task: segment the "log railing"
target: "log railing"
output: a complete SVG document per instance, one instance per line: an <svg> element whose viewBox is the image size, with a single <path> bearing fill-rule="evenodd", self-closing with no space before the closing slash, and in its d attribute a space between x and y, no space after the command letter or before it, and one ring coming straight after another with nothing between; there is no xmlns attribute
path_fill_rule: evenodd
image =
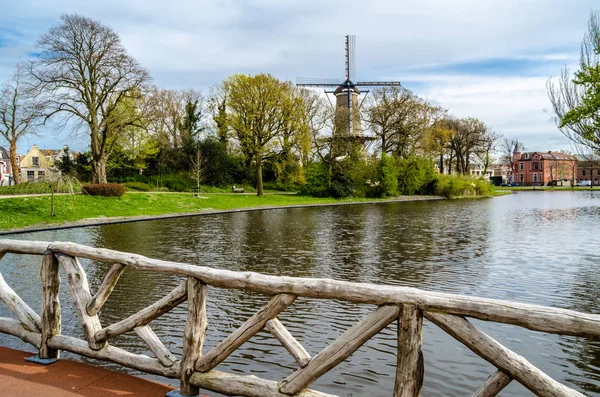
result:
<svg viewBox="0 0 600 397"><path fill-rule="evenodd" d="M41 316L34 312L5 282L0 273L0 301L4 302L15 318L0 318L0 332L16 336L38 348L41 359L58 358L61 350L110 361L135 369L180 380L180 394L195 396L200 388L230 395L265 397L323 397L332 395L308 389L313 382L353 354L359 347L395 320L398 324L398 350L394 396L418 396L423 382L422 323L426 318L497 368L473 396L495 396L514 379L538 396L584 396L578 392L554 380L521 356L503 346L469 322L466 317L521 326L535 331L600 339L600 315L528 304L425 291L413 288L345 282L325 279L281 277L248 272L237 272L147 258L143 256L63 242L0 240L0 260L6 253L41 255L42 299ZM332 299L378 306L374 311L347 330L328 346L312 357L276 317L300 297L307 298ZM126 267L186 276L179 286L151 305L114 324L103 326L98 314ZM285 348L297 362L299 368L280 382L216 371L216 367L247 341L262 329L268 330ZM263 307L210 351L203 352L203 343L208 324L206 313L207 288L209 286L250 291L271 297ZM188 300L188 314L184 330L182 358L178 358L167 349L148 325L153 320ZM61 311L59 297L61 267L66 277L69 292L85 335L83 340L61 334ZM95 294L90 291L86 275L77 258L84 258L113 264ZM109 344L110 339L132 330L145 342L156 358L130 352Z"/></svg>

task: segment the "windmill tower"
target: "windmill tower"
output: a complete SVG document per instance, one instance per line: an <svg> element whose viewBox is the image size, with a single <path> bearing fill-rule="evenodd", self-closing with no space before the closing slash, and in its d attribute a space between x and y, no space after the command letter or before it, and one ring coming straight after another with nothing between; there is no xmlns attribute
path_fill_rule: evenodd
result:
<svg viewBox="0 0 600 397"><path fill-rule="evenodd" d="M309 78L297 78L297 86L308 87L325 87L325 94L332 94L336 97L334 128L332 138L332 145L338 148L336 155L343 153L345 147L359 143L364 146L364 142L370 138L362 135L362 126L360 120L360 104L359 97L361 93L368 94L368 90L359 91L359 87L401 86L400 82L392 81L372 81L352 82L355 78L355 58L356 36L348 34L345 38L345 78L342 83L339 79Z"/></svg>

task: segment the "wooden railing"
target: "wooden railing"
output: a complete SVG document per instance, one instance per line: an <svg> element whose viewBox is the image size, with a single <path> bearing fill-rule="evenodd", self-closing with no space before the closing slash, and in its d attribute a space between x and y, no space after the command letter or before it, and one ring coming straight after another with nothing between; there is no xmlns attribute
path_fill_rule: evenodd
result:
<svg viewBox="0 0 600 397"><path fill-rule="evenodd" d="M199 387L224 394L263 397L323 397L332 395L308 389L313 382L350 356L364 343L394 321L398 321L398 349L394 396L418 396L423 382L422 327L423 317L432 322L497 368L473 396L495 396L514 379L539 396L583 396L577 392L551 378L524 358L503 346L469 322L465 317L516 325L540 332L595 338L600 338L600 315L586 314L568 310L506 301L432 292L406 287L354 283L324 279L281 277L248 272L237 272L147 258L143 256L63 242L0 240L0 257L7 253L41 255L42 300L41 315L36 314L0 277L0 297L15 318L0 318L0 331L16 336L38 348L40 358L58 358L60 350L110 361L142 371L179 379L181 395L196 395ZM298 297L339 300L378 306L374 311L347 330L328 346L312 358L276 317ZM178 287L154 303L133 315L114 324L102 326L98 314L126 267L175 274L187 277ZM278 383L253 376L244 376L220 372L213 369L264 327L286 348L298 365L298 369ZM271 297L261 309L206 354L202 350L207 324L206 310L207 286L256 292ZM168 351L149 326L150 322L188 300L188 314L184 331L182 358L178 358ZM60 267L64 273L86 340L82 340L61 334L61 311L59 299ZM135 354L109 344L109 339L132 330L145 342L157 358ZM84 258L113 264L95 294L90 291L85 273L77 258Z"/></svg>

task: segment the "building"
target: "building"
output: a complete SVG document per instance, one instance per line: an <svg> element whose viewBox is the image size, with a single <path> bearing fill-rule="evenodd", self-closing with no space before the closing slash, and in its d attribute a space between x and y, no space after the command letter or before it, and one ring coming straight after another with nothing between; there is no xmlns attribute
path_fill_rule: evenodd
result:
<svg viewBox="0 0 600 397"><path fill-rule="evenodd" d="M26 155L21 157L20 167L21 177L23 182L40 182L58 172L54 167L54 162L58 155L59 150L45 150L39 149L35 144Z"/></svg>
<svg viewBox="0 0 600 397"><path fill-rule="evenodd" d="M511 181L525 186L540 185L563 185L575 183L578 159L575 156L560 152L522 152L514 151L511 164Z"/></svg>
<svg viewBox="0 0 600 397"><path fill-rule="evenodd" d="M592 154L588 154L584 155L577 155L578 161L576 177L576 182L585 181L591 181L592 185L596 186L600 185L600 156Z"/></svg>
<svg viewBox="0 0 600 397"><path fill-rule="evenodd" d="M9 154L5 148L0 147L0 186L7 186L12 184L13 178L12 166L10 160ZM17 165L20 158L17 155Z"/></svg>

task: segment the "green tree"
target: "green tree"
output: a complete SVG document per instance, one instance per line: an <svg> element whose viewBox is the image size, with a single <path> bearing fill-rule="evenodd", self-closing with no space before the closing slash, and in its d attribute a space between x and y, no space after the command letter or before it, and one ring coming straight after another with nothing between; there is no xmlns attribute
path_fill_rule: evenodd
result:
<svg viewBox="0 0 600 397"><path fill-rule="evenodd" d="M256 167L256 187L258 196L263 196L263 162L275 153L277 146L277 138L290 128L290 124L298 117L297 102L294 97L291 83L283 82L268 74L260 74L253 76L237 74L227 79L223 84L223 88L226 93L227 118L227 124L230 130L235 134L241 150L249 163L254 163Z"/></svg>
<svg viewBox="0 0 600 397"><path fill-rule="evenodd" d="M44 93L45 100L50 109L47 118L59 112L65 114L88 126L91 144L93 183L107 183L106 164L114 143L125 126L139 123L138 113L134 112L134 119L123 117L121 104L131 98L139 95L140 90L149 80L149 74L128 54L116 32L96 21L76 14L66 14L61 16L62 23L41 36L37 43L40 54L31 65L30 72L40 92Z"/></svg>
<svg viewBox="0 0 600 397"><path fill-rule="evenodd" d="M563 134L577 144L583 145L597 152L600 151L600 12L592 11L590 18L587 31L582 40L579 70L572 76L567 68L563 69L558 82L548 79L547 88L549 97L556 115L557 125Z"/></svg>

